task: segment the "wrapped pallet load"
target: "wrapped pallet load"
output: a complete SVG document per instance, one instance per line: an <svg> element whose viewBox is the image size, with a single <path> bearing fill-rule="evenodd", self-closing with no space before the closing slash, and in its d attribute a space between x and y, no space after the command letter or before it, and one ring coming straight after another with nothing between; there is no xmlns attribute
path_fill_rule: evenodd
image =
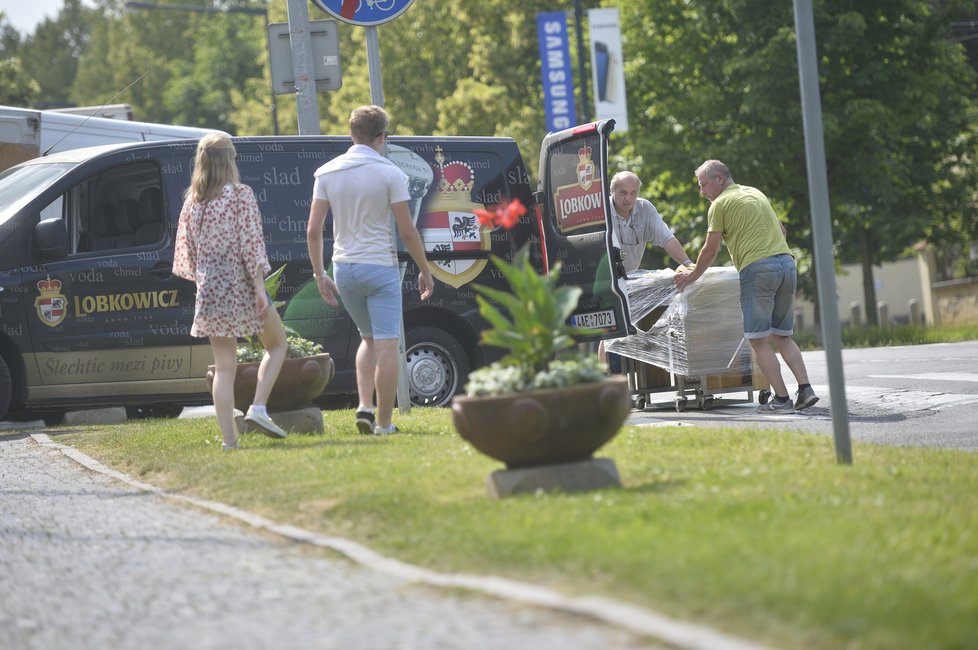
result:
<svg viewBox="0 0 978 650"><path fill-rule="evenodd" d="M680 293L674 288L674 271L666 270L637 273L628 285L632 321L638 324L637 334L613 340L607 350L646 364L650 364L684 377L698 377L738 371L741 363L750 364L750 354L742 354L746 346L743 336L742 318L739 296L739 275L733 267L714 267L707 270L701 280Z"/></svg>

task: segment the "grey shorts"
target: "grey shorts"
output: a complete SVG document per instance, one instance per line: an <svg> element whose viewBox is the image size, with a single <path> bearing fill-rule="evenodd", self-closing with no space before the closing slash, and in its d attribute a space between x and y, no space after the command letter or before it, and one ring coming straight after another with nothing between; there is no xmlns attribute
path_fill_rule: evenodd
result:
<svg viewBox="0 0 978 650"><path fill-rule="evenodd" d="M385 266L370 264L346 263L337 263L334 268L334 277L342 303L356 325L361 337L379 340L395 339L399 337L402 318L402 299L399 270L398 266Z"/></svg>
<svg viewBox="0 0 978 650"><path fill-rule="evenodd" d="M781 254L753 262L739 272L740 282L740 296L744 325L745 339L759 339L770 335L791 336L793 332L793 304L797 283L797 273L794 258L788 254Z"/></svg>

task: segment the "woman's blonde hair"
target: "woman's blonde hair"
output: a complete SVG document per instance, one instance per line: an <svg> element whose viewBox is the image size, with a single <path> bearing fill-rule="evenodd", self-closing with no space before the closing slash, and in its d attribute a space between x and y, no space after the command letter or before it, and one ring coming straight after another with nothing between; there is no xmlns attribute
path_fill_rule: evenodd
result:
<svg viewBox="0 0 978 650"><path fill-rule="evenodd" d="M191 179L191 185L187 188L186 197L195 202L203 202L218 198L222 194L225 184L239 184L240 177L236 163L236 151L229 137L223 134L213 133L205 136L199 141L194 161L194 167Z"/></svg>

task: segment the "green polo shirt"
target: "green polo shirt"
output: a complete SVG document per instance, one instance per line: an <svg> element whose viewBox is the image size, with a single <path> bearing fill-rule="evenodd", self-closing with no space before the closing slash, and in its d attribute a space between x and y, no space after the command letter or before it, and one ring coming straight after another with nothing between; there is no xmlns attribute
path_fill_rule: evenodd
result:
<svg viewBox="0 0 978 650"><path fill-rule="evenodd" d="M708 214L708 231L720 233L730 253L734 265L739 271L755 261L783 253L791 254L782 232L779 221L767 197L760 191L752 187L732 183L711 204Z"/></svg>

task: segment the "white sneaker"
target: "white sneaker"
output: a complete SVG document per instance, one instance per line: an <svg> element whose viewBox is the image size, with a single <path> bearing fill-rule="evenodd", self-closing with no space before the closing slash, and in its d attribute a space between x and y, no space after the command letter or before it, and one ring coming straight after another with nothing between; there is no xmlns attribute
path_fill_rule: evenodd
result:
<svg viewBox="0 0 978 650"><path fill-rule="evenodd" d="M270 437L279 438L283 438L287 437L287 433L272 421L270 417L266 414L254 411L250 407L243 420L259 428L261 432Z"/></svg>
<svg viewBox="0 0 978 650"><path fill-rule="evenodd" d="M389 428L385 428L378 425L374 426L374 435L388 435L398 433L399 429L392 423Z"/></svg>

